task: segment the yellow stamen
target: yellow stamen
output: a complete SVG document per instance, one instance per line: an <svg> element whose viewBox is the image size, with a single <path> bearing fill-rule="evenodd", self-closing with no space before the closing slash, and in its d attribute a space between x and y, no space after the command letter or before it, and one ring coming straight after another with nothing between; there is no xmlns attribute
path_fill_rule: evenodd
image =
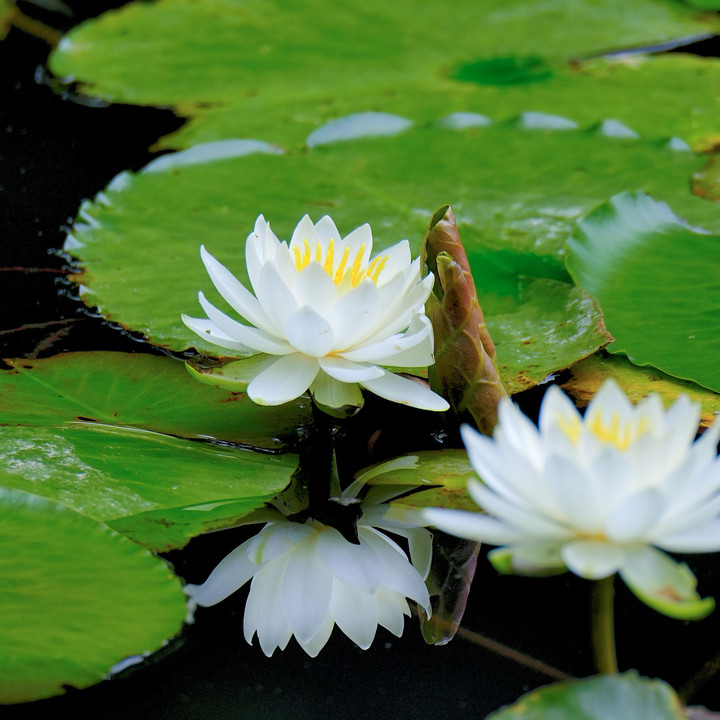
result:
<svg viewBox="0 0 720 720"><path fill-rule="evenodd" d="M572 418L568 418L558 414L557 419L557 423L560 428L571 441L574 445L578 443L582 430L582 424L579 418L574 417Z"/></svg>
<svg viewBox="0 0 720 720"><path fill-rule="evenodd" d="M339 285L342 280L344 276L345 267L349 256L349 246L345 246L340 262L333 278L335 285Z"/></svg>
<svg viewBox="0 0 720 720"><path fill-rule="evenodd" d="M361 264L365 248L364 242L360 247L357 253L354 261L352 266L352 270L351 283L353 287L356 287L362 279L361 272L360 273Z"/></svg>
<svg viewBox="0 0 720 720"><path fill-rule="evenodd" d="M328 274L332 275L333 266L334 262L334 238L331 237L329 240L327 253L323 267Z"/></svg>
<svg viewBox="0 0 720 720"><path fill-rule="evenodd" d="M377 257L374 262L379 260L376 267L372 271L368 268L367 276L373 281L373 283L377 284L379 276L382 271L386 265L388 260L387 256Z"/></svg>
<svg viewBox="0 0 720 720"><path fill-rule="evenodd" d="M307 238L303 238L304 248L302 266L298 269L302 269L308 265L310 261L311 252L309 243Z"/></svg>

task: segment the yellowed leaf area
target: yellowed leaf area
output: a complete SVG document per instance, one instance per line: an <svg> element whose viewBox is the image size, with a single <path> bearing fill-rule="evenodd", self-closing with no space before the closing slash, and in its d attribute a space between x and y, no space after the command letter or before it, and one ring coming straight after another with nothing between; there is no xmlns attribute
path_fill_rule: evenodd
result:
<svg viewBox="0 0 720 720"><path fill-rule="evenodd" d="M563 389L572 395L580 407L584 407L598 390L604 379L608 377L614 378L632 401L637 402L651 393L658 394L666 406L672 404L680 394L687 394L691 400L700 403L702 411L701 420L701 427L705 428L709 426L720 411L720 395L690 382L674 378L654 368L635 366L624 357L597 354L578 362L571 369L572 377L562 385Z"/></svg>

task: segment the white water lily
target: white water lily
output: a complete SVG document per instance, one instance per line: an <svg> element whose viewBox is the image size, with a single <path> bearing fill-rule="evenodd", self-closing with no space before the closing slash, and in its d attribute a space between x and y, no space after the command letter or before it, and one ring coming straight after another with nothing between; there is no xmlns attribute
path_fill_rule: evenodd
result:
<svg viewBox="0 0 720 720"><path fill-rule="evenodd" d="M429 571L432 552L432 534L416 526L407 511L395 513L389 505L364 502L357 529L359 544L350 543L334 528L313 520L302 523L290 521L278 512L277 519L266 524L258 533L224 558L203 584L186 586L190 607L215 605L252 579L244 617L244 635L250 645L256 633L262 651L270 657L277 648L284 650L292 636L310 656L315 657L327 642L335 625L362 649L367 649L373 641L378 626L382 626L398 637L403 633L405 616L411 614L406 597L414 600L429 616L431 612L428 592L424 580ZM407 537L412 563L401 547L384 533L383 529ZM357 486L342 497L352 497Z"/></svg>
<svg viewBox="0 0 720 720"><path fill-rule="evenodd" d="M262 215L246 242L246 266L254 295L203 247L200 254L212 281L228 305L251 325L237 322L211 304L201 291L198 297L208 319L183 316L184 323L205 340L224 348L254 356L225 365L222 370L222 382L246 385L249 397L261 405L277 405L292 400L309 389L316 401L329 408L363 405L362 387L386 399L422 409L444 411L449 404L423 384L390 372L382 366L426 367L434 362L432 326L423 309L433 285L432 273L421 279L420 259L412 260L406 239L370 259L373 239L367 223L343 238L328 215L314 225L307 214L296 227L289 244L279 241Z"/></svg>
<svg viewBox="0 0 720 720"><path fill-rule="evenodd" d="M499 422L492 440L465 426L463 436L471 463L483 482L471 479L468 491L487 514L437 508L422 511L427 522L449 533L501 547L489 553L491 561L502 572L551 573L567 569L584 578L600 579L618 572L638 598L663 613L678 617L700 617L713 609L713 599L701 600L695 592L695 578L687 567L677 563L661 551L699 553L720 551L720 463L716 451L720 430L718 421L693 443L698 427L700 408L682 395L667 412L658 396L650 396L634 407L614 381L607 380L588 406L584 419L560 388L550 387L543 400L538 428L507 399L499 408Z"/></svg>

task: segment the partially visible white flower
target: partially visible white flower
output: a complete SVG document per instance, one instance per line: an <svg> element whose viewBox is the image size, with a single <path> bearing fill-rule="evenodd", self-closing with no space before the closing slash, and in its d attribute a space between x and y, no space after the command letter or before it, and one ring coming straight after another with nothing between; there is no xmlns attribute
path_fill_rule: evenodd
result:
<svg viewBox="0 0 720 720"><path fill-rule="evenodd" d="M249 644L256 633L262 650L269 657L278 648L284 650L292 635L310 656L315 657L327 642L335 625L362 649L367 649L373 641L378 624L397 636L403 633L405 616L411 614L406 597L414 600L429 616L431 611L428 591L424 581L429 571L432 552L432 534L423 528L414 526L406 511L395 513L387 504L363 503L358 526L359 545L349 542L335 529L313 520L302 523L290 521L277 512L277 519L266 524L258 534L241 545L223 559L203 585L186 585L190 608L213 605L226 598L252 578L244 619L244 635ZM383 528L408 539L412 563L399 545L384 533ZM354 485L343 497L352 498L358 487Z"/></svg>
<svg viewBox="0 0 720 720"><path fill-rule="evenodd" d="M422 511L427 522L449 533L501 547L489 553L495 567L506 572L548 573L568 569L584 578L599 579L617 572L640 599L663 613L678 617L700 617L713 610L713 599L701 600L695 592L695 578L687 567L677 563L661 551L702 553L720 551L720 463L716 451L720 430L718 421L693 444L698 427L700 408L682 395L667 412L658 396L651 395L634 407L614 381L608 379L588 406L584 419L559 387L550 387L543 400L538 429L507 399L499 408L499 422L492 440L465 426L463 436L471 463L483 482L470 480L469 493L487 514L435 508Z"/></svg>
<svg viewBox="0 0 720 720"><path fill-rule="evenodd" d="M277 405L292 400L309 389L317 403L332 408L363 405L361 387L386 399L423 409L439 411L448 409L447 402L422 384L389 372L381 366L426 367L434 362L432 326L423 309L433 285L432 273L421 279L420 259L412 260L406 239L371 259L372 241L371 229L366 223L342 239L332 219L326 215L314 226L307 214L296 227L289 244L279 241L262 215L256 222L254 232L248 236L245 251L248 275L254 295L202 247L202 260L219 294L249 325L239 323L213 306L201 292L198 299L209 319L183 316L183 322L201 337L218 346L254 356L222 367L222 382L246 385L249 397L261 405Z"/></svg>

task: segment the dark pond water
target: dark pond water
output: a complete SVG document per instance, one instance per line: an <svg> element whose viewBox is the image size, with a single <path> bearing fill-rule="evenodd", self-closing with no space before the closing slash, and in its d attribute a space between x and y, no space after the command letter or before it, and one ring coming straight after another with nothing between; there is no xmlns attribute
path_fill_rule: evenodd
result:
<svg viewBox="0 0 720 720"><path fill-rule="evenodd" d="M242 617L245 597L242 591L219 606L198 612L196 621L168 648L149 661L95 687L40 702L3 708L0 714L4 720L57 717L118 719L145 718L194 720L234 718L479 718L553 678L490 650L473 638L461 636L445 647L427 647L414 620L400 640L381 629L371 649L363 653L337 631L317 659L311 660L294 644L270 660L242 639ZM150 349L89 314L75 299L64 278L66 261L52 252L63 244L65 228L84 198L91 197L122 169L138 169L150 160L149 145L181 124L169 111L130 107L94 107L75 102L34 79L47 56L47 44L15 29L0 46L0 204L3 210L3 234L0 249L0 357L41 356L77 350L100 349L146 352ZM463 627L535 657L573 676L593 673L589 634L590 584L570 575L542 580L498 576L481 553ZM623 669L637 667L643 675L663 678L679 687L720 649L720 611L698 625L666 619L645 608L618 583L617 608L619 662ZM225 554L248 536L239 529L197 539L186 550L167 556L180 576L199 583ZM720 565L715 555L688 559L698 576L702 594L720 595ZM26 4L28 12L61 28L121 2L74 2L75 17L43 13ZM709 681L692 701L720 709L720 679ZM541 390L521 399L529 409L537 405ZM717 53L717 45L705 43L695 49L705 54Z"/></svg>

